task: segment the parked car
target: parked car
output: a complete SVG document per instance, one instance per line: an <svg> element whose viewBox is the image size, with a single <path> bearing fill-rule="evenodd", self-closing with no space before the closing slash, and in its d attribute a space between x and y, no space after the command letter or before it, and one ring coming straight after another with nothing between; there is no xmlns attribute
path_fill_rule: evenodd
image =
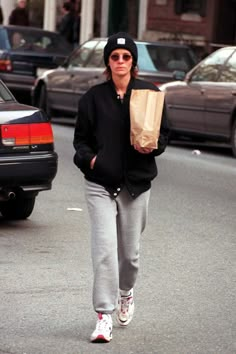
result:
<svg viewBox="0 0 236 354"><path fill-rule="evenodd" d="M236 156L236 46L222 48L212 53L191 70L185 77L184 81L178 81L165 84L159 87L166 92L166 96L167 114L171 125L172 137L177 137L182 136L204 140L210 140L216 142L226 142L231 148L234 156Z"/></svg>
<svg viewBox="0 0 236 354"><path fill-rule="evenodd" d="M6 86L0 81L0 212L2 216L8 219L25 219L32 213L34 206L36 197L39 192L51 189L52 183L57 171L57 154L54 150L54 143L52 127L45 113L41 110L37 108L18 103Z"/></svg>
<svg viewBox="0 0 236 354"><path fill-rule="evenodd" d="M73 51L64 64L56 69L47 71L40 77L36 81L32 91L33 104L46 110L49 116L69 116L74 117L77 111L79 99L90 87L106 79L103 74L105 68L103 58L103 49L108 39L102 38L95 38L84 43L80 47ZM180 44L176 44L168 42L152 42L136 41L139 57L138 61L139 73L139 77L153 82L157 85L174 79L172 74L176 70L183 70L187 72L191 68L196 64L197 59L193 51L188 46Z"/></svg>
<svg viewBox="0 0 236 354"><path fill-rule="evenodd" d="M24 99L27 97L31 100L31 89L35 79L41 71L46 69L55 68L64 62L65 58L72 52L72 48L59 33L51 32L37 28L18 26L2 26L0 28L0 77L16 97Z"/></svg>

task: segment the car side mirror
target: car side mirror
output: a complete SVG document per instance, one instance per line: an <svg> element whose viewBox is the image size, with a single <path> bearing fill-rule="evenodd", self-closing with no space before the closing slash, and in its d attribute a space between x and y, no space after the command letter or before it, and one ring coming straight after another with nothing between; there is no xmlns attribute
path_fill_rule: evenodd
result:
<svg viewBox="0 0 236 354"><path fill-rule="evenodd" d="M185 79L186 73L184 71L176 70L173 72L173 76L174 80L178 80L183 81Z"/></svg>

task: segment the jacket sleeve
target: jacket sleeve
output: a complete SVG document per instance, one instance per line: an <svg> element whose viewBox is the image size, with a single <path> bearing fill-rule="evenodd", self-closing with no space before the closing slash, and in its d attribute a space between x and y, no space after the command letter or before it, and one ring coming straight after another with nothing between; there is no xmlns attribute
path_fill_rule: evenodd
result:
<svg viewBox="0 0 236 354"><path fill-rule="evenodd" d="M169 122L168 121L166 111L166 105L164 104L163 112L162 117L161 125L160 130L160 135L158 141L158 148L153 151L152 153L154 156L158 156L162 154L165 150L168 143L168 139L170 132Z"/></svg>
<svg viewBox="0 0 236 354"><path fill-rule="evenodd" d="M73 145L75 149L74 162L79 168L90 168L90 162L96 154L93 150L92 145L93 147L93 139L94 141L93 132L93 123L90 110L91 110L91 103L86 94L81 99L79 103L78 113L76 122L75 126L74 135Z"/></svg>
<svg viewBox="0 0 236 354"><path fill-rule="evenodd" d="M9 22L8 20L9 24L10 25L14 25L15 23L15 14L14 10L13 10L10 15L9 18Z"/></svg>

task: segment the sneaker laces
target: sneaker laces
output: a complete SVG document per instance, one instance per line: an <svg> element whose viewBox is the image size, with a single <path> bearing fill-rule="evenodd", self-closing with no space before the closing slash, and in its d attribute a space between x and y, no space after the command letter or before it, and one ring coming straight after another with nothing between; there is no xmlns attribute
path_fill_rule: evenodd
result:
<svg viewBox="0 0 236 354"><path fill-rule="evenodd" d="M120 309L123 314L124 314L129 311L129 307L132 303L133 301L133 297L131 293L130 295L126 296L121 296L120 298L120 302L121 306Z"/></svg>
<svg viewBox="0 0 236 354"><path fill-rule="evenodd" d="M109 316L109 315L104 314L100 313L99 312L97 321L96 326L96 330L101 331L102 331L107 328L105 327L108 325L110 325Z"/></svg>

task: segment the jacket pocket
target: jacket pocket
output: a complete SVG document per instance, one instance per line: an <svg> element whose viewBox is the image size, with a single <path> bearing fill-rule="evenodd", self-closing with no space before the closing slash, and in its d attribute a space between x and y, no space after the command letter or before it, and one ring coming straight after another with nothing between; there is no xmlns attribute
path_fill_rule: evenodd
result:
<svg viewBox="0 0 236 354"><path fill-rule="evenodd" d="M122 167L121 167L119 159L115 158L115 156L112 156L112 152L108 152L107 155L102 149L97 155L96 161L95 162L93 171L94 175L100 178L108 180L115 181L120 180L122 173Z"/></svg>

